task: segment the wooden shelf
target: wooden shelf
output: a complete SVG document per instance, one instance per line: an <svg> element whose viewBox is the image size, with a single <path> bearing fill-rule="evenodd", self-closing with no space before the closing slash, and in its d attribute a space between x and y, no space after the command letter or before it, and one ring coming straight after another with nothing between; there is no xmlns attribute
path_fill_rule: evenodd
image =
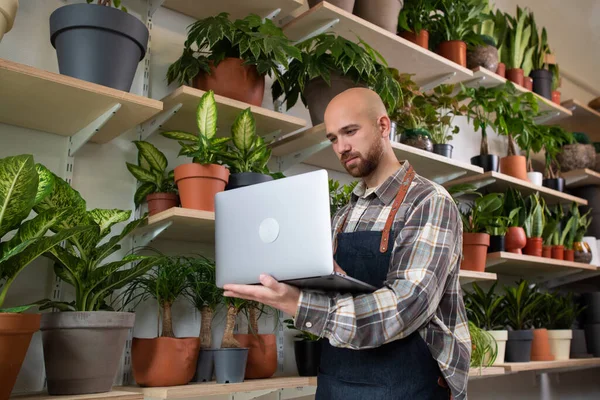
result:
<svg viewBox="0 0 600 400"><path fill-rule="evenodd" d="M231 20L243 18L252 13L265 17L277 9L282 9L278 16L282 18L303 5L303 0L244 0L246 1L234 0L204 1L176 0L166 0L163 5L164 7L198 19L216 15L222 12L229 12Z"/></svg>
<svg viewBox="0 0 600 400"><path fill-rule="evenodd" d="M217 122L219 134L228 137L231 133L231 126L240 112L250 107L256 121L257 133L262 136L280 130L282 134L293 132L306 126L305 120L264 108L255 106L218 95L214 95L217 105ZM170 109L181 102L182 108L160 128L164 130L179 130L196 134L198 130L196 123L196 112L199 101L204 91L186 86L181 86L169 95L162 99L165 109Z"/></svg>
<svg viewBox="0 0 600 400"><path fill-rule="evenodd" d="M0 123L38 130L64 136L72 136L101 116L119 102L122 106L111 119L92 137L91 142L106 143L163 110L162 102L67 76L53 73L0 58L0 85L2 92L0 99Z"/></svg>
<svg viewBox="0 0 600 400"><path fill-rule="evenodd" d="M544 371L546 370L567 369L592 368L596 367L600 367L600 358L588 358L586 359L575 359L560 361L537 362L515 363L511 363L499 364L508 372Z"/></svg>
<svg viewBox="0 0 600 400"><path fill-rule="evenodd" d="M584 132L594 141L600 141L600 112L597 111L582 103L577 100L567 100L561 103L563 107L564 107L572 112L572 117L561 120L558 124L570 131L577 132Z"/></svg>
<svg viewBox="0 0 600 400"><path fill-rule="evenodd" d="M410 162L418 174L438 183L442 183L460 176L477 176L483 173L482 168L399 143L391 142L395 153L399 160L406 160ZM324 124L320 124L273 143L272 147L274 156L294 156L314 145L327 141ZM339 161L330 146L308 158L305 163L319 167L345 173L346 171Z"/></svg>
<svg viewBox="0 0 600 400"><path fill-rule="evenodd" d="M159 238L162 239L192 242L215 243L215 214L211 212L175 207L157 214L148 218L147 224L139 228L135 232L136 235L141 235L148 234L156 230L169 223L171 224L159 234Z"/></svg>
<svg viewBox="0 0 600 400"><path fill-rule="evenodd" d="M417 84L423 85L436 80L448 74L455 73L455 76L445 83L465 81L473 77L472 72L465 68L380 27L326 2L322 2L297 17L283 27L284 32L292 41L297 41L318 30L334 20L340 20L328 30L351 41L358 42L358 36L380 53L386 60L389 66L397 68L401 72L414 73L413 78Z"/></svg>
<svg viewBox="0 0 600 400"><path fill-rule="evenodd" d="M45 393L29 394L22 394L11 396L11 400L98 400L102 399L119 400L143 400L143 394L132 391L113 390L113 391L105 393L99 393L80 395L51 396Z"/></svg>
<svg viewBox="0 0 600 400"><path fill-rule="evenodd" d="M480 378L497 376L505 374L505 367L492 366L491 367L479 368L475 368L471 367L469 371L469 380Z"/></svg>
<svg viewBox="0 0 600 400"><path fill-rule="evenodd" d="M573 274L584 270L591 271L598 271L598 267L593 265L553 259L525 255L521 255L505 252L487 254L486 269L487 272L494 272L501 275L506 275L518 277L527 277L534 280L541 280L546 281L552 278Z"/></svg>
<svg viewBox="0 0 600 400"><path fill-rule="evenodd" d="M567 187L572 188L576 188L584 186L595 185L597 186L600 185L600 173L594 171L590 169L581 169L567 172L561 172L561 176L565 179L565 183Z"/></svg>
<svg viewBox="0 0 600 400"><path fill-rule="evenodd" d="M541 186L535 186L530 182L515 178L511 176L496 172L491 171L483 174L457 179L447 183L443 186L450 187L457 184L472 184L479 189L484 188L490 192L505 192L511 187L518 189L525 197L538 191L548 204L567 204L573 202L583 205L587 205L587 200L583 199L561 192Z"/></svg>
<svg viewBox="0 0 600 400"><path fill-rule="evenodd" d="M535 93L534 94L538 100L539 108L539 112L549 112L549 119L544 122L553 124L566 119L572 116L571 111L566 108L551 101ZM491 87L502 85L506 82L506 79L482 67L478 67L473 71L475 79L480 79L479 84L480 86ZM519 91L524 92L528 91L524 87L515 84L515 86Z"/></svg>
<svg viewBox="0 0 600 400"><path fill-rule="evenodd" d="M493 281L497 281L497 274L488 272L483 272L464 270L459 270L459 276L460 284L463 285L469 284L474 282Z"/></svg>

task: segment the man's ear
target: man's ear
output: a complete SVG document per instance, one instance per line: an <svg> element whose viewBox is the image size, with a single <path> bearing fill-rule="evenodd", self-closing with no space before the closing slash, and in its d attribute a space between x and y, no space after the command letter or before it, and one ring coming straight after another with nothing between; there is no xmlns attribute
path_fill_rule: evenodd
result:
<svg viewBox="0 0 600 400"><path fill-rule="evenodd" d="M382 138L389 138L390 133L391 129L391 121L388 115L383 115L379 117L377 125L379 131Z"/></svg>

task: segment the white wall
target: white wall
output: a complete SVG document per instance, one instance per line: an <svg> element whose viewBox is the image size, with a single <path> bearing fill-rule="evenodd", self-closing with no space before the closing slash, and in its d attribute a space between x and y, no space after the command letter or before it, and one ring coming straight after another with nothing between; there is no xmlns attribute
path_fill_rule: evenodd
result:
<svg viewBox="0 0 600 400"><path fill-rule="evenodd" d="M574 2L577 6L556 0L518 1L523 6L529 6L535 11L538 24L548 26L551 43L563 69L581 77L595 87L600 87L600 78L596 73L600 68L598 53L600 39L598 31L600 6L598 1L582 0ZM131 209L135 182L126 169L124 163L135 159L134 146L129 142L137 136L134 130L104 145L86 144L76 156L73 186L81 192L90 207ZM23 63L58 73L55 51L49 43L48 17L52 11L68 2L63 0L22 0L13 30L7 34L0 44L0 57ZM151 82L150 97L160 99L176 87L166 85L165 74L169 65L179 56L185 38L186 28L193 20L161 7L155 14L152 35ZM36 159L58 173L64 161L66 141L63 137L0 124L0 157L30 152ZM470 393L472 398L503 399L517 394L518 398L541 398L540 386L531 375L523 374L472 382ZM7 306L20 304L47 296L50 285L51 272L47 261L39 260L22 274L15 283L7 299ZM555 394L544 398L558 398L591 399L600 396L600 384L592 378L599 370L591 370L562 375L560 381L544 385L544 390L554 389ZM15 390L21 392L41 390L43 383L43 358L39 332L32 342ZM454 142L455 149L454 158L466 162L479 151L479 136L464 121L460 121L461 133ZM199 333L199 319L192 307L182 301L174 309L175 330L178 336L193 336ZM157 330L156 305L149 302L138 309L134 334L141 337L153 337ZM196 252L212 255L212 249L200 245L191 248L181 243L160 241L153 244L159 249L172 254ZM174 142L155 135L149 140L166 152L171 168L187 161L176 157L178 149ZM563 98L574 97L586 102L594 96L589 91L564 83ZM291 341L292 335L289 331L286 335L285 374L295 373ZM507 150L504 139L492 137L490 141L491 151L501 155ZM144 12L145 0L130 0L127 4L131 13L138 16ZM309 120L308 112L300 103L288 113ZM503 10L514 10L515 1L504 0L496 2ZM311 166L299 165L286 172L291 175L311 170ZM141 76L139 69L131 92L141 93ZM351 181L347 175L332 172L333 177L345 183ZM273 108L268 85L263 106ZM261 328L266 333L272 330L271 321L263 321ZM213 336L217 345L222 333L218 323Z"/></svg>

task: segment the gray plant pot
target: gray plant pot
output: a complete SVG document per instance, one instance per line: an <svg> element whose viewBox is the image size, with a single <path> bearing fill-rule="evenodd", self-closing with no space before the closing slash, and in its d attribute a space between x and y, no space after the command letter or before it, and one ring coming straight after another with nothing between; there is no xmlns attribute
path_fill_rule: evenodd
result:
<svg viewBox="0 0 600 400"><path fill-rule="evenodd" d="M358 16L394 34L397 34L398 16L403 7L404 0L355 0L355 3L353 13Z"/></svg>
<svg viewBox="0 0 600 400"><path fill-rule="evenodd" d="M589 353L593 354L594 357L600 357L600 324L585 324L585 332L587 348Z"/></svg>
<svg viewBox="0 0 600 400"><path fill-rule="evenodd" d="M581 329L572 329L573 335L571 342L570 358L589 358L593 356L588 353L587 345L586 340L585 330Z"/></svg>
<svg viewBox="0 0 600 400"><path fill-rule="evenodd" d="M233 348L231 349L218 349L214 351L214 360L216 380L218 384L233 383L240 383L244 381L245 372L249 349L245 348L239 349Z"/></svg>
<svg viewBox="0 0 600 400"><path fill-rule="evenodd" d="M235 173L230 175L227 186L226 186L225 190L231 190L243 187L266 182L274 180L272 176L264 174L249 172L245 172L243 173Z"/></svg>
<svg viewBox="0 0 600 400"><path fill-rule="evenodd" d="M533 330L519 330L517 331L508 331L508 340L506 346L506 362L531 362L531 350L533 338Z"/></svg>
<svg viewBox="0 0 600 400"><path fill-rule="evenodd" d="M50 15L50 37L52 45L56 48L60 73L66 75L102 85L129 92L139 62L144 58L147 46L149 32L145 25L138 19L127 13L111 7L89 4L74 4L60 7Z"/></svg>
<svg viewBox="0 0 600 400"><path fill-rule="evenodd" d="M197 368L196 375L194 379L195 382L209 382L213 380L214 370L214 354L217 349L201 349L199 353L197 364Z"/></svg>
<svg viewBox="0 0 600 400"><path fill-rule="evenodd" d="M355 87L364 87L364 85L355 83L351 78L331 72L331 86L321 78L316 78L309 81L305 87L304 94L313 126L319 125L324 122L324 113L330 101L336 96L346 90Z"/></svg>
<svg viewBox="0 0 600 400"><path fill-rule="evenodd" d="M52 395L70 395L106 392L110 391L117 372L129 330L134 327L135 313L97 311L95 312L59 312L42 314L41 326L48 393Z"/></svg>

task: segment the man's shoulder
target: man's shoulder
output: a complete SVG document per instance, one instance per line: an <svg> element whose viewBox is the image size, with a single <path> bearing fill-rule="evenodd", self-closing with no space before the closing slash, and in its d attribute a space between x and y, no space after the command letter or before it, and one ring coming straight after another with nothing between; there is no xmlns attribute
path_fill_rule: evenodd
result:
<svg viewBox="0 0 600 400"><path fill-rule="evenodd" d="M407 195L410 197L410 202L415 206L426 201L434 200L439 201L449 201L454 205L454 200L444 187L436 183L417 174L416 174L410 189Z"/></svg>

